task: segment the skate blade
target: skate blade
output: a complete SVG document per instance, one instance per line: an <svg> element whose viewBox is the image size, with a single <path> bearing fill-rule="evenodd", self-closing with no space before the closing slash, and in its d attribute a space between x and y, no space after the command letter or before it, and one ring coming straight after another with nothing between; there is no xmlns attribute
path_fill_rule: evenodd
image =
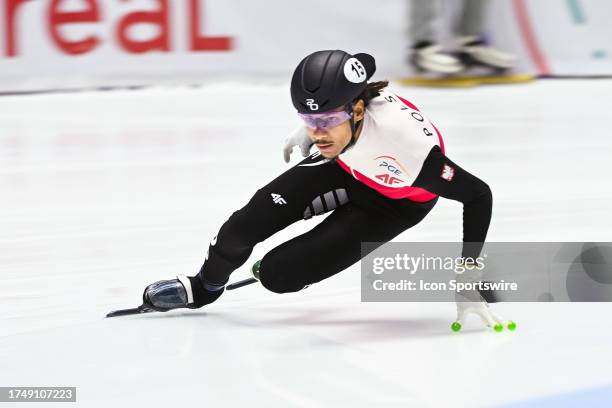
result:
<svg viewBox="0 0 612 408"><path fill-rule="evenodd" d="M473 76L467 76L427 77L413 77L400 79L398 82L403 85L437 87L453 87L464 88L473 87L481 85L510 84L526 83L535 79L534 76L526 74L512 74L510 75L495 75Z"/></svg>
<svg viewBox="0 0 612 408"><path fill-rule="evenodd" d="M154 310L148 308L143 305L140 306L136 308L122 309L114 311L111 312L106 315L106 318L123 316L139 314L154 312Z"/></svg>
<svg viewBox="0 0 612 408"><path fill-rule="evenodd" d="M250 278L243 280L230 284L226 286L226 290L233 290L248 285L258 282L258 280L254 278Z"/></svg>

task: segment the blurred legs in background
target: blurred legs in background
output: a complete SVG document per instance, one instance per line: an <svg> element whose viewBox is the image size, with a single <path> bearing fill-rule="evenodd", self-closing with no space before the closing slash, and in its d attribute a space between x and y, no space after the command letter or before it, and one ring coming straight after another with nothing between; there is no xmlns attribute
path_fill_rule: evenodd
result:
<svg viewBox="0 0 612 408"><path fill-rule="evenodd" d="M410 29L409 27L410 38L412 42L411 61L417 70L448 74L455 74L464 70L464 66L457 57L449 53L444 53L441 46L437 44L433 24L439 13L440 2L436 0L411 0L410 5Z"/></svg>
<svg viewBox="0 0 612 408"><path fill-rule="evenodd" d="M459 19L454 31L457 42L457 51L453 53L444 51L437 41L433 25L434 20L439 16L440 3L436 0L410 0L410 27L409 32L412 43L410 61L418 71L423 71L444 74L457 74L472 66L484 66L499 70L505 70L515 67L516 59L513 55L499 51L487 45L484 38L485 13L489 0L463 0Z"/></svg>

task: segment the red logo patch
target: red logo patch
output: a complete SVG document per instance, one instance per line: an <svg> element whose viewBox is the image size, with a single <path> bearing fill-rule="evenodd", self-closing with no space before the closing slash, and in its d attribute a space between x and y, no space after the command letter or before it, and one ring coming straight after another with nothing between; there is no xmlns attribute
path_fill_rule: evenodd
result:
<svg viewBox="0 0 612 408"><path fill-rule="evenodd" d="M453 178L455 173L455 169L447 164L445 164L442 171L441 176L443 179L450 182Z"/></svg>
<svg viewBox="0 0 612 408"><path fill-rule="evenodd" d="M392 176L388 174L383 174L375 176L376 178L382 181L386 184L394 185L402 182L402 180L398 178Z"/></svg>

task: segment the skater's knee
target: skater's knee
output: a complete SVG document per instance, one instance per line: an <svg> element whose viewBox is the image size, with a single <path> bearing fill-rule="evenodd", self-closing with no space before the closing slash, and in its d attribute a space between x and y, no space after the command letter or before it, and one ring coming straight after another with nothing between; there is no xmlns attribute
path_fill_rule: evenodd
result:
<svg viewBox="0 0 612 408"><path fill-rule="evenodd" d="M272 266L266 266L263 261L262 262L259 272L259 277L261 284L267 289L278 294L296 292L304 288L306 284L298 280L289 270L282 271L277 269Z"/></svg>
<svg viewBox="0 0 612 408"><path fill-rule="evenodd" d="M286 293L296 292L303 288L303 285L298 287L277 276L270 274L262 273L260 280L263 286L267 289L273 292L281 294Z"/></svg>

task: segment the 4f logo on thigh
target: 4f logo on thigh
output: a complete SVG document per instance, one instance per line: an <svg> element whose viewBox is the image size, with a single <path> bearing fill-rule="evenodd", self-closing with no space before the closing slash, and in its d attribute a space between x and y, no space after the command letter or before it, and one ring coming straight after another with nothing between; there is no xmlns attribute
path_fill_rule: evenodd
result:
<svg viewBox="0 0 612 408"><path fill-rule="evenodd" d="M316 111L319 109L319 105L317 103L316 104L314 99L306 99L306 104L312 111Z"/></svg>
<svg viewBox="0 0 612 408"><path fill-rule="evenodd" d="M287 203L283 197L279 194L271 193L272 198L274 203L279 205L283 205L287 204Z"/></svg>

